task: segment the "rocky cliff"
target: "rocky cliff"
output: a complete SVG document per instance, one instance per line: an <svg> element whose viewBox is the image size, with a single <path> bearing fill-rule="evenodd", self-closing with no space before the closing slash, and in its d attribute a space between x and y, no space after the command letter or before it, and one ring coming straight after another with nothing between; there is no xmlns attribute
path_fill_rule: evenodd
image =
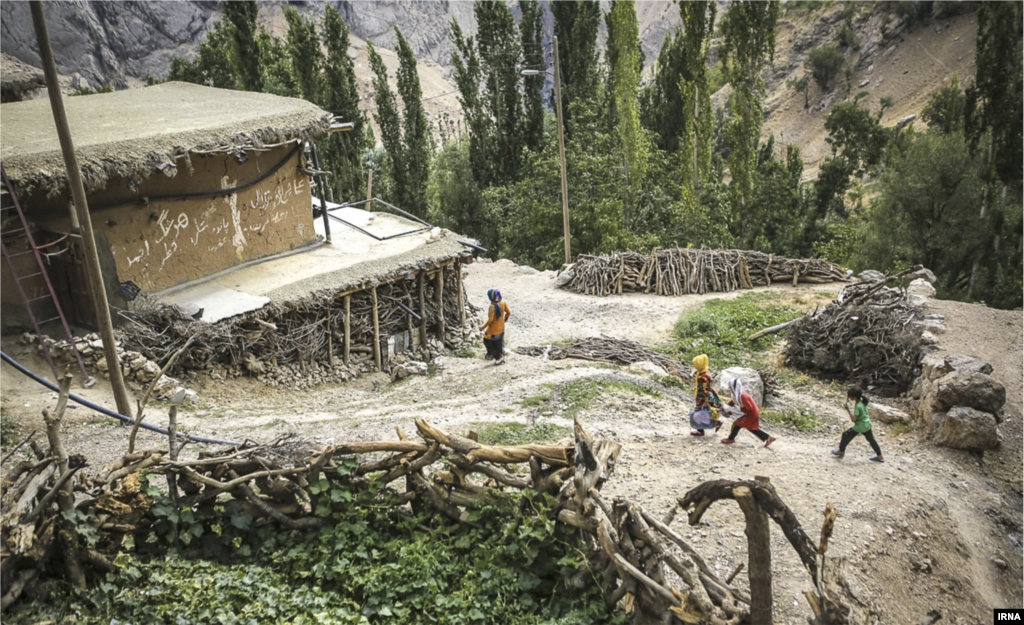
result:
<svg viewBox="0 0 1024 625"><path fill-rule="evenodd" d="M110 84L118 88L132 86L149 75L160 76L166 74L175 55L190 58L220 14L222 1L184 1L125 2L72 0L45 4L59 72L73 78L73 87ZM395 40L393 27L398 25L420 59L429 59L447 68L451 51L447 27L454 17L468 34L476 33L471 0L416 2L389 0L366 1L342 0L333 2L348 23L353 35L381 47L392 48ZM0 51L32 65L40 64L27 2L11 1L0 3ZM655 59L665 35L679 22L678 11L671 1L662 0L637 4L642 44L648 64ZM280 2L260 2L260 19L272 33L283 36L286 30ZM326 3L293 1L291 5L305 13L322 14ZM553 22L550 11L545 10L546 55L550 60L550 39ZM513 11L518 15L516 1L510 1ZM602 25L601 44L603 48L604 30Z"/></svg>

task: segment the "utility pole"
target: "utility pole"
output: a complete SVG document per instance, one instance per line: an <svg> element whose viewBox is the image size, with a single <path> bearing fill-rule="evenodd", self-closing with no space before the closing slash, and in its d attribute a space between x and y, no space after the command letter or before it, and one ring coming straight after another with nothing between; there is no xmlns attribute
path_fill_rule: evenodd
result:
<svg viewBox="0 0 1024 625"><path fill-rule="evenodd" d="M130 418L133 414L118 358L108 302L99 262L92 224L80 171L71 136L59 86L57 73L41 0L31 0L30 6L54 120L67 170L68 182L77 214L84 248L86 276L97 322L99 327L112 388L119 413Z"/></svg>
<svg viewBox="0 0 1024 625"><path fill-rule="evenodd" d="M560 88L560 77L557 36L553 38L555 81L555 87L556 109L558 126L559 148L561 175L561 182L565 252L565 264L571 263L569 216L564 138L563 121Z"/></svg>

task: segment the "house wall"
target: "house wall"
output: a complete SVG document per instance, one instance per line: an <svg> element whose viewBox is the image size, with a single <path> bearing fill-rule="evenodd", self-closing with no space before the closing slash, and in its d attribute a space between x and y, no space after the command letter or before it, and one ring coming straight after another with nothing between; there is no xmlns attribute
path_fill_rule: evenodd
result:
<svg viewBox="0 0 1024 625"><path fill-rule="evenodd" d="M229 154L190 155L191 172L185 158L179 159L174 178L157 173L140 182L113 177L105 189L90 194L88 199L98 245L104 244L99 255L109 254L116 268L116 280L121 283L131 281L144 292L157 291L222 271L238 264L305 246L315 241L308 176L299 169L301 154L292 143L260 153L246 153L249 159L242 163ZM30 217L59 232L67 228L66 198L32 197L25 201ZM255 185L228 195L207 195L253 182L272 171L278 164L282 166Z"/></svg>

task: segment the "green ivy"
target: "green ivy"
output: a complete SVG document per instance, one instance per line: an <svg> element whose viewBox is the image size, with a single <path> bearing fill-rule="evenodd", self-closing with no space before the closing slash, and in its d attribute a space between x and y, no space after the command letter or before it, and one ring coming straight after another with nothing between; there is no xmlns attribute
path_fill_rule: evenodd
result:
<svg viewBox="0 0 1024 625"><path fill-rule="evenodd" d="M75 616L79 624L294 624L487 623L572 625L590 623L624 623L625 617L604 604L596 571L581 590L565 581L587 567L584 551L589 547L568 527L556 522L555 499L528 491L515 495L495 493L495 504L470 512L465 524L437 523L437 517L396 513L396 493L373 482L374 475L354 477L354 458L309 486L317 515L331 520L327 526L307 533L291 532L255 521L238 501L227 498L196 509L177 507L152 484L145 486L155 502L150 512L158 520L154 533L141 545L127 539L114 561L117 570L87 592L68 591L46 602L18 605L4 619L17 624Z"/></svg>

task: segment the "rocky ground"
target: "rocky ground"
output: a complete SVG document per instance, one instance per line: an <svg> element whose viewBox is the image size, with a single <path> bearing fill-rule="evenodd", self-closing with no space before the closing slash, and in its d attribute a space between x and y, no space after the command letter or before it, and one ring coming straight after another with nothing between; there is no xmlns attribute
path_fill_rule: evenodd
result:
<svg viewBox="0 0 1024 625"><path fill-rule="evenodd" d="M843 388L791 373L784 377L783 401L818 417L824 425L805 434L765 422L764 427L780 438L769 450L744 433L732 448L721 445L718 437L690 438L685 417L690 394L661 384L646 373L581 361L549 361L512 354L500 368L482 360L482 347L471 357L445 357L430 377L413 377L393 385L379 373L348 383L301 391L272 388L244 378L226 381L188 380L201 399L184 410L184 427L197 434L235 440L270 440L287 432L322 442L391 439L397 426L411 433L415 417L459 433L472 428L483 433L539 425L554 437L569 432L573 412L598 436L614 438L623 444L622 460L605 491L630 497L660 515L673 506L675 498L705 479L768 477L814 537L826 503L833 502L840 514L830 552L843 559L851 590L882 623L912 623L936 607L949 623L988 623L992 608L1022 606L1021 490L1022 314L952 302L932 301L929 312L945 315L947 331L939 340L944 349L987 359L1008 391L1002 447L982 455L936 448L908 428L874 424L887 461L883 466L868 461L870 450L861 438L853 442L843 462L829 456L847 422L841 407ZM473 303L483 306L487 289L500 288L513 313L507 330L509 348L605 334L653 345L669 341L671 326L682 311L698 306L707 298L696 296L673 298L639 295L595 299L554 288L554 275L501 261L471 265L466 284ZM674 523L724 575L746 559L743 517L736 507L722 503L712 508L700 526L689 528L681 515ZM64 438L69 449L87 455L94 466L124 453L128 431L83 408L74 409L69 417ZM802 594L811 584L781 532L772 532L777 622L797 623L810 613ZM40 409L51 406L56 396L4 366L0 370L5 418L17 421L16 437L41 426ZM788 304L804 309L831 298L840 285L776 287ZM41 371L40 363L15 341L5 341L4 350ZM107 387L73 391L112 407ZM149 410L153 423L166 424L166 406L152 403ZM161 444L155 435L143 434L141 446Z"/></svg>

